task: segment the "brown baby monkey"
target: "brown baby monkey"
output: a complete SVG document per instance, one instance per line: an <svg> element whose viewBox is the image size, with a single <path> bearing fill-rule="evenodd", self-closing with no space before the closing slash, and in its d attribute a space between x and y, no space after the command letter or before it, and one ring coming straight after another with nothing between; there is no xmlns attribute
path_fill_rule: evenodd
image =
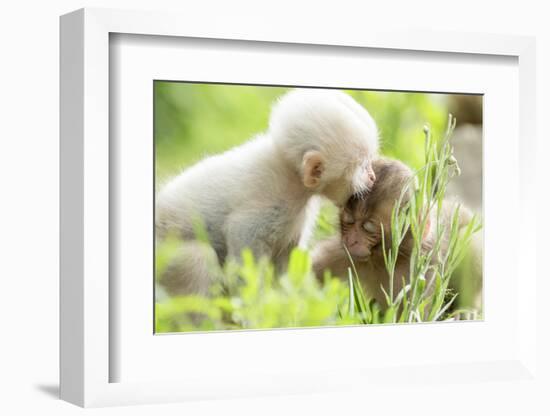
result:
<svg viewBox="0 0 550 416"><path fill-rule="evenodd" d="M316 276L322 280L326 269L339 278L346 279L351 263L345 249L349 252L361 283L368 297L375 299L381 308L387 307L385 295L381 287L388 293L390 279L385 264L383 250L383 240L387 249L391 244L391 220L393 207L399 199L404 189L410 184L414 174L405 164L394 160L380 159L373 162L373 168L376 178L375 184L366 196L352 196L340 213L340 235L320 242L313 251L313 265ZM448 288L459 295L452 305L479 311L481 304L481 257L480 232L472 238L469 249L473 258L473 263L468 262L467 273L461 263L451 280ZM394 293L399 293L403 285L403 277L407 282L410 270L410 257L415 243L409 229L400 245L394 276ZM440 244L439 255L444 255L448 248L448 236L456 204L445 200L440 215L440 220L444 228L443 238ZM435 229L436 225L435 214L431 213L423 232L422 250L428 251L434 246L436 235ZM466 226L472 218L472 214L462 206L459 210L458 224L460 229ZM412 190L404 193L403 204L412 196ZM431 281L431 276L426 276L427 284ZM435 253L432 261L437 261ZM463 295L467 290L468 296Z"/></svg>

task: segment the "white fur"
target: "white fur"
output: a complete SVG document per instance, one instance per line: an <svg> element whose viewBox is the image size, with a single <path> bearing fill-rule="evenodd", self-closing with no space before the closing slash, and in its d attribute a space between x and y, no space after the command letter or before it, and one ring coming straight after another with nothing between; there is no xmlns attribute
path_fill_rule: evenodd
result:
<svg viewBox="0 0 550 416"><path fill-rule="evenodd" d="M187 169L166 184L157 196L156 215L157 237L162 238L167 232L176 231L185 238L192 238L193 218L200 217L204 221L213 246L222 262L226 255L239 255L242 248L249 246L258 254L265 254L284 262L291 246L308 237L318 211L318 201L311 197L317 194L326 196L341 205L349 195L365 186L356 179L366 162L376 156L378 137L376 125L366 110L345 93L327 90L304 90L298 89L287 94L278 101L272 112L268 131L224 153L207 158ZM325 156L326 162L321 185L318 189L307 189L302 182L302 158L308 150L318 150Z"/></svg>
<svg viewBox="0 0 550 416"><path fill-rule="evenodd" d="M321 151L324 155L330 155L330 162L325 173L325 179L336 179L346 171L346 179L352 181L354 193L360 191L364 186L361 172L354 168L358 166L366 159L372 160L378 153L378 132L376 124L368 112L347 94L336 90L312 89L296 89L285 95L273 108L268 133L272 138L278 150L295 166L299 166L305 152L312 149Z"/></svg>

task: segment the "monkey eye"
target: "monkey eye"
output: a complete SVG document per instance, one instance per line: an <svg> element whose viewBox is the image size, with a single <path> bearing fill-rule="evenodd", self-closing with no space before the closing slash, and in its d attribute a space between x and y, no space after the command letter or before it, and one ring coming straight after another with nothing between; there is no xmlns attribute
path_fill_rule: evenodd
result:
<svg viewBox="0 0 550 416"><path fill-rule="evenodd" d="M364 230L370 233L374 233L378 231L378 228L376 224L372 222L368 221L367 223L366 221L363 225Z"/></svg>
<svg viewBox="0 0 550 416"><path fill-rule="evenodd" d="M350 225L355 223L353 222L355 222L353 217L347 213L344 213L343 218L342 218L344 223Z"/></svg>

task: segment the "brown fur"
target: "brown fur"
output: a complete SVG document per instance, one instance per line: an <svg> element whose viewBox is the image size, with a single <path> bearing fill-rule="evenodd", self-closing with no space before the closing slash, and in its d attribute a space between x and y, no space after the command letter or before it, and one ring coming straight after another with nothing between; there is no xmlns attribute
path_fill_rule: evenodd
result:
<svg viewBox="0 0 550 416"><path fill-rule="evenodd" d="M314 272L321 279L326 269L340 278L346 279L351 265L343 246L349 250L362 284L367 295L375 299L382 307L387 306L381 286L388 292L389 286L389 277L384 262L382 242L382 229L386 244L390 244L392 238L390 232L391 212L403 189L409 183L413 173L407 166L397 161L381 159L373 163L376 182L366 198L353 196L341 211L340 218L340 235L319 243L313 253ZM408 281L410 257L413 246L413 236L408 232L401 245L395 272L394 295L401 291L403 278ZM473 286L478 295L476 305L463 305L479 308L481 288L481 271L480 264L473 276L475 280ZM443 206L443 225L449 230L454 204L446 201ZM423 250L429 250L433 243L434 233L427 227L423 243ZM464 226L471 220L471 213L464 208L460 209L460 227ZM445 237L441 249L443 255L446 251L448 244ZM369 230L364 229L365 223L373 223ZM457 286L458 282L453 279L450 284ZM410 196L405 194L404 201ZM432 276L427 276L428 283Z"/></svg>

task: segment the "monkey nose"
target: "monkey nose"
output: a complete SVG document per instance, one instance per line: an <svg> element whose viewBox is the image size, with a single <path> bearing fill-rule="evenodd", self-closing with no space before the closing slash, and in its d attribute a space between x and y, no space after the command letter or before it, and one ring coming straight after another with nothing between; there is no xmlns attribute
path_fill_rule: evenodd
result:
<svg viewBox="0 0 550 416"><path fill-rule="evenodd" d="M371 253L371 251L369 247L364 247L362 251L362 253L361 253L363 258L367 258L370 257Z"/></svg>

